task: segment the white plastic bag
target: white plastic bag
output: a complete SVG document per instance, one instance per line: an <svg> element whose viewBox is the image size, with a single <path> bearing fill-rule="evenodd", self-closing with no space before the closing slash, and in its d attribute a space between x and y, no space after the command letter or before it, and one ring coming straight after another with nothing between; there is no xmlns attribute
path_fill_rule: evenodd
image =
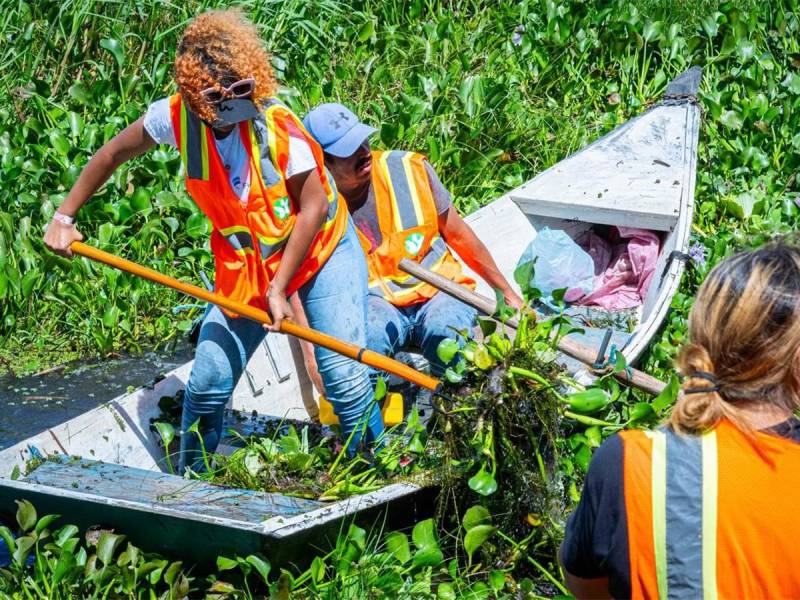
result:
<svg viewBox="0 0 800 600"><path fill-rule="evenodd" d="M516 273L531 272L526 268L535 260L532 279L526 284L541 290L545 303L552 304L552 291L566 288L565 301L572 302L592 292L594 288L594 263L590 255L577 245L573 239L563 231L543 228L528 246L518 261ZM523 282L517 281L524 287Z"/></svg>

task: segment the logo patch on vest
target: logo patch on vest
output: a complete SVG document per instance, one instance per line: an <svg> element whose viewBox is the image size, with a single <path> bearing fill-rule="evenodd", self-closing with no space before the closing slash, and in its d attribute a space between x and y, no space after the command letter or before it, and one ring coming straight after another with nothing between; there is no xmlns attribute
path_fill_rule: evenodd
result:
<svg viewBox="0 0 800 600"><path fill-rule="evenodd" d="M273 211L277 218L281 220L284 220L288 218L290 214L290 207L289 200L288 196L284 196L274 202L273 207Z"/></svg>
<svg viewBox="0 0 800 600"><path fill-rule="evenodd" d="M419 252L421 248L424 241L424 235L420 233L416 232L408 235L404 242L404 246L406 251L409 255L416 256Z"/></svg>

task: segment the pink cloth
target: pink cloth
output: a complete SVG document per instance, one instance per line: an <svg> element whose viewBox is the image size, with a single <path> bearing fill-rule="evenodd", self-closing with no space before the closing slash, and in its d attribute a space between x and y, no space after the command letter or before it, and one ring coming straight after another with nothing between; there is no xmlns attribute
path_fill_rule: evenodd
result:
<svg viewBox="0 0 800 600"><path fill-rule="evenodd" d="M580 305L598 306L611 311L634 307L642 304L653 277L660 247L659 237L654 232L642 229L625 227L615 227L620 239L615 244L591 231L581 240L581 247L590 254L595 263L595 287L592 293L574 303Z"/></svg>

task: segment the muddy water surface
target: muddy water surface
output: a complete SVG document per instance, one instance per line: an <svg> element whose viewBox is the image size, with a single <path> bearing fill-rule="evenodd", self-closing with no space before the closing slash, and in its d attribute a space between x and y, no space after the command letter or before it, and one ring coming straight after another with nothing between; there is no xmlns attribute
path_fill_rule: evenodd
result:
<svg viewBox="0 0 800 600"><path fill-rule="evenodd" d="M37 376L14 378L7 376L0 378L0 451L41 431L59 424L124 393L129 389L152 383L159 374L163 374L191 359L194 351L188 344L182 344L169 353L147 352L140 356L132 356L75 364Z"/></svg>

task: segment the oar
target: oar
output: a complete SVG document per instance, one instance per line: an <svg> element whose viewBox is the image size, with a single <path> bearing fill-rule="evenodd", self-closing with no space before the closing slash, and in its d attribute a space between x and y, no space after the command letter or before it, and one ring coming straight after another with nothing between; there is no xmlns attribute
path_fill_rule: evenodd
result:
<svg viewBox="0 0 800 600"><path fill-rule="evenodd" d="M166 286L191 296L214 304L231 312L261 323L272 324L272 319L266 311L229 299L221 295L197 286L176 279L98 249L81 242L73 242L70 247L74 253ZM388 357L309 328L303 327L285 318L281 323L280 332L287 334L326 348L364 364L393 374L432 391L439 393L440 381Z"/></svg>
<svg viewBox="0 0 800 600"><path fill-rule="evenodd" d="M399 264L399 268L405 272L449 295L475 308L486 315L492 315L496 307L496 302L436 273L435 273L408 259L402 259ZM660 380L637 369L629 368L613 374L616 378L625 383L654 395L658 395L664 388L666 384ZM589 366L593 366L596 359L596 352L587 346L568 338L562 338L558 343L559 351ZM505 323L511 327L517 328L519 323L515 317Z"/></svg>

